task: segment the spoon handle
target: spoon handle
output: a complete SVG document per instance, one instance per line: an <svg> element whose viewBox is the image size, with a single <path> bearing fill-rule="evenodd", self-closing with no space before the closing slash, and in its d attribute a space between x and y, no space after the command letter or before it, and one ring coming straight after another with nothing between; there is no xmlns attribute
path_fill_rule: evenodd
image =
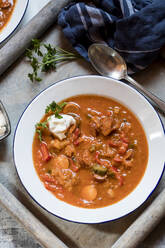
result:
<svg viewBox="0 0 165 248"><path fill-rule="evenodd" d="M126 75L125 77L125 81L126 80L132 84L136 89L141 91L143 93L149 98L151 98L149 99L153 101L152 102L156 105L159 110L165 114L165 102L153 94L142 86L132 78L130 76Z"/></svg>

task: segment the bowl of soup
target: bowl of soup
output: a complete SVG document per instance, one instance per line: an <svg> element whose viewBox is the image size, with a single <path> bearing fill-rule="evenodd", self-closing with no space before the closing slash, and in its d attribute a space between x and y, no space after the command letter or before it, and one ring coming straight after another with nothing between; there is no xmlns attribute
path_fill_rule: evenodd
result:
<svg viewBox="0 0 165 248"><path fill-rule="evenodd" d="M82 76L68 79L51 85L33 99L23 113L16 128L14 140L14 159L18 175L23 185L32 198L43 208L49 212L63 219L80 223L101 223L122 217L138 208L150 195L156 187L164 171L164 160L163 149L165 144L164 129L161 121L156 111L143 95L123 82L100 76Z"/></svg>
<svg viewBox="0 0 165 248"><path fill-rule="evenodd" d="M0 0L0 43L4 42L16 29L20 23L26 11L28 4L29 0L23 0L25 1L19 0Z"/></svg>

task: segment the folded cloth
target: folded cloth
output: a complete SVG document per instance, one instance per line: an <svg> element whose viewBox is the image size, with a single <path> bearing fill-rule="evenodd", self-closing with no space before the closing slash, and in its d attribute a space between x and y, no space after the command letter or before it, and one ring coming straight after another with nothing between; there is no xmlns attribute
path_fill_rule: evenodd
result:
<svg viewBox="0 0 165 248"><path fill-rule="evenodd" d="M160 49L165 43L165 0L93 0L85 4L84 2L75 2L70 4L61 11L58 18L58 23L62 28L65 35L80 54L88 60L88 47L93 43L105 43L120 53L127 63L131 72L135 72L145 68L156 58L159 53Z"/></svg>

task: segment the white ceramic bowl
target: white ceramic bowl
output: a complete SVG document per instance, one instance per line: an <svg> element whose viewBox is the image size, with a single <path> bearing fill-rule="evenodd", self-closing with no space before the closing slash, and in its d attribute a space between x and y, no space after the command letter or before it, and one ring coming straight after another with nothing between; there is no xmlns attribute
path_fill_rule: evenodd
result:
<svg viewBox="0 0 165 248"><path fill-rule="evenodd" d="M23 185L32 198L42 207L51 213L57 216L67 220L82 223L100 223L116 219L125 215L131 212L141 205L150 195L158 184L159 181L163 173L165 156L164 157L165 138L163 126L157 113L151 105L140 93L124 83L108 78L97 76L81 76L67 79L51 86L44 90L39 95L35 97L25 110L20 119L15 133L14 144L14 158L17 171ZM38 177L33 165L32 154L32 143L35 129L34 129L36 122L40 121L40 120L44 114L45 107L54 100L58 102L69 97L81 94L97 94L113 98L126 106L133 112L134 112L142 124L147 137L149 149L149 158L147 168L141 181L134 191L122 200L112 205L106 207L94 209L86 209L70 205L56 198L53 194L46 190L43 184Z"/></svg>
<svg viewBox="0 0 165 248"><path fill-rule="evenodd" d="M6 39L10 37L10 36L16 29L20 23L26 11L28 4L29 0L17 0L16 3L15 7L12 13L11 17L8 22L5 26L0 33L0 44L6 40Z"/></svg>

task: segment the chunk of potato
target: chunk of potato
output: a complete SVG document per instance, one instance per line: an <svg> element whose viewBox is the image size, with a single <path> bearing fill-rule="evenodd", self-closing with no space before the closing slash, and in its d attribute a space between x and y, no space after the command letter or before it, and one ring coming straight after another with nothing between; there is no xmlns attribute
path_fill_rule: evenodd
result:
<svg viewBox="0 0 165 248"><path fill-rule="evenodd" d="M65 147L65 151L64 152L66 156L71 157L73 154L74 156L76 152L75 148L73 144L70 144Z"/></svg>
<svg viewBox="0 0 165 248"><path fill-rule="evenodd" d="M55 139L51 141L51 147L54 147L56 149L61 150L66 147L69 143L69 141L68 140L60 141L57 139Z"/></svg>
<svg viewBox="0 0 165 248"><path fill-rule="evenodd" d="M97 191L94 185L88 185L83 188L81 194L82 192L82 197L87 200L90 201L92 201L96 199L97 195Z"/></svg>
<svg viewBox="0 0 165 248"><path fill-rule="evenodd" d="M57 156L54 160L54 165L62 169L68 169L69 167L69 162L68 158L64 155L61 155Z"/></svg>
<svg viewBox="0 0 165 248"><path fill-rule="evenodd" d="M109 188L107 192L108 194L111 198L112 198L116 197L115 196L114 190L110 188L110 190Z"/></svg>

